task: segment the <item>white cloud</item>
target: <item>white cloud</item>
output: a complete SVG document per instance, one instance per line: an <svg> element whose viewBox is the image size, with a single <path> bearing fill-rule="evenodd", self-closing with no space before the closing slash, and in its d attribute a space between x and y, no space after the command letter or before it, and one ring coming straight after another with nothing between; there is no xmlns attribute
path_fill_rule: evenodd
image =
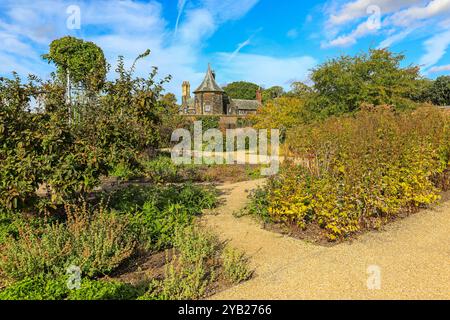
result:
<svg viewBox="0 0 450 320"><path fill-rule="evenodd" d="M425 54L419 59L424 71L437 63L445 54L450 43L450 18L450 0L355 0L348 2L329 2L327 8L328 17L325 23L324 35L326 40L322 44L323 48L351 46L357 44L358 40L369 35L385 36L384 40L379 44L379 48L389 47L404 40L415 31L416 36L425 37L432 36L424 42ZM379 8L380 23L377 32L367 27L367 24L374 15L371 10ZM355 26L353 31L348 32L349 26Z"/></svg>
<svg viewBox="0 0 450 320"><path fill-rule="evenodd" d="M379 48L387 48L392 46L392 45L401 41L404 39L416 29L417 28L410 28L408 29L407 29L397 33L395 33L391 35L380 43L378 47Z"/></svg>
<svg viewBox="0 0 450 320"><path fill-rule="evenodd" d="M423 0L357 0L355 1L347 2L334 12L331 13L327 24L334 25L342 25L349 22L366 17L368 17L367 9L371 6L378 6L381 10L382 14L388 14L410 5L423 3Z"/></svg>
<svg viewBox="0 0 450 320"><path fill-rule="evenodd" d="M428 19L438 16L442 16L450 14L450 0L432 0L425 6L413 6L394 14L390 19L393 25L409 26L417 21L421 20Z"/></svg>
<svg viewBox="0 0 450 320"><path fill-rule="evenodd" d="M424 45L426 49L426 53L420 58L419 64L423 66L424 69L427 69L437 63L446 53L447 48L450 44L450 30L445 32L438 34L424 42Z"/></svg>
<svg viewBox="0 0 450 320"><path fill-rule="evenodd" d="M238 2L229 0L208 0L188 1L178 0L177 33L162 16L162 4L155 1L147 2L127 0L117 1L75 1L81 7L81 30L67 30L66 25L67 14L66 9L75 2L69 0L50 2L45 0L25 1L2 0L0 4L0 61L0 73L6 74L16 69L22 76L33 73L46 77L53 68L40 58L41 54L47 52L49 43L54 39L66 35L73 35L96 43L103 49L108 60L112 65L111 71L115 69L115 63L118 55L124 55L127 67L141 53L149 48L152 52L151 56L139 62L137 73L142 76L148 74L153 66L158 66L161 77L171 74L174 79L165 87L178 95L183 80L189 80L195 83L200 82L204 74L202 50L207 41L223 23L241 18L258 3L258 0L243 0ZM165 7L171 3L163 2Z"/></svg>
<svg viewBox="0 0 450 320"><path fill-rule="evenodd" d="M186 21L184 21L179 29L179 38L183 43L187 43L193 45L200 45L201 40L207 39L216 31L218 26L215 21L214 17L211 12L206 9L196 9L187 12L186 17L187 15Z"/></svg>
<svg viewBox="0 0 450 320"><path fill-rule="evenodd" d="M441 66L437 66L433 67L428 70L429 73L436 73L448 71L450 72L450 65L443 65Z"/></svg>
<svg viewBox="0 0 450 320"><path fill-rule="evenodd" d="M276 85L281 85L288 90L292 81L304 81L308 79L309 72L318 62L313 57L307 56L284 58L252 54L237 54L231 62L229 59L231 53L218 53L218 57L217 79L222 83L226 83L237 80L249 81L266 87L270 87Z"/></svg>
<svg viewBox="0 0 450 320"><path fill-rule="evenodd" d="M203 6L214 15L217 19L220 24L226 21L239 19L246 15L260 0L238 0L240 1L232 0L202 0Z"/></svg>
<svg viewBox="0 0 450 320"><path fill-rule="evenodd" d="M343 47L350 46L357 43L357 40L369 34L373 34L377 32L377 29L373 27L372 23L370 21L366 21L356 26L358 27L349 34L340 36L322 45L322 47L326 48L331 47Z"/></svg>

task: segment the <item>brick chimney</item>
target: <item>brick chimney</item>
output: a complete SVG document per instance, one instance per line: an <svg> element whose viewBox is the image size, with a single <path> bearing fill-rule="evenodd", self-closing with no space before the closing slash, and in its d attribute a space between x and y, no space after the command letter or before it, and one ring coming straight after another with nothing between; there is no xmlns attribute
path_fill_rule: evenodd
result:
<svg viewBox="0 0 450 320"><path fill-rule="evenodd" d="M190 85L189 81L184 81L182 85L182 103L183 105L187 105L188 101L190 98Z"/></svg>
<svg viewBox="0 0 450 320"><path fill-rule="evenodd" d="M258 88L256 92L256 99L261 105L262 103L262 93L261 88Z"/></svg>

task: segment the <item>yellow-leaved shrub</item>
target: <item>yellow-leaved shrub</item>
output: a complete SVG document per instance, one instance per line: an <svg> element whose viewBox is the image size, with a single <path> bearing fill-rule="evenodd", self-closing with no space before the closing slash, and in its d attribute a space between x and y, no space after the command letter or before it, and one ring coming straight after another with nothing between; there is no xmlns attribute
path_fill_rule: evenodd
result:
<svg viewBox="0 0 450 320"><path fill-rule="evenodd" d="M282 171L275 179L271 180L266 188L268 208L267 213L271 220L277 222L294 223L304 229L312 222L321 227L329 240L343 238L363 228L378 228L390 218L400 213L431 204L439 200L440 187L438 182L448 175L450 152L450 115L432 107L423 107L411 112L396 112L387 107L368 107L353 115L331 118L319 123L296 127L288 132L287 143L293 158L287 160L282 166Z"/></svg>

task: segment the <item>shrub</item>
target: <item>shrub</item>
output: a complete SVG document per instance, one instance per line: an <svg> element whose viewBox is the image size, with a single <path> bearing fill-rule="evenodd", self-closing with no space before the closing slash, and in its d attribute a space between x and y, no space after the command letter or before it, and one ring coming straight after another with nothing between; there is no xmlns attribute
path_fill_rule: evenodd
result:
<svg viewBox="0 0 450 320"><path fill-rule="evenodd" d="M18 235L18 231L16 226L14 223L14 217L11 215L5 214L1 214L0 212L0 247L10 236L15 237Z"/></svg>
<svg viewBox="0 0 450 320"><path fill-rule="evenodd" d="M41 141L37 133L40 116L30 112L29 101L34 89L32 85L22 86L21 81L16 73L13 80L0 78L0 168L0 208L19 209L28 205L35 199L35 192L40 182L41 177L39 156L41 151L40 145Z"/></svg>
<svg viewBox="0 0 450 320"><path fill-rule="evenodd" d="M149 178L155 183L170 182L177 182L179 179L177 166L172 162L170 157L160 156L158 158L144 162L145 175Z"/></svg>
<svg viewBox="0 0 450 320"><path fill-rule="evenodd" d="M66 210L68 218L66 222L55 222L47 223L38 228L27 222L19 228L17 239L10 237L2 249L0 263L0 269L8 276L15 279L22 279L43 274L62 275L71 264L79 266L85 275L92 276L109 273L133 253L135 243L127 217L108 212L102 209L91 211L85 205L80 207L68 206Z"/></svg>
<svg viewBox="0 0 450 320"><path fill-rule="evenodd" d="M156 251L170 247L172 244L175 229L180 226L188 226L192 221L193 217L186 208L179 204L169 204L160 210L155 202L150 201L145 203L142 209L134 214L131 219L132 224L141 244L144 244L144 248Z"/></svg>
<svg viewBox="0 0 450 320"><path fill-rule="evenodd" d="M218 261L217 255L220 250L218 239L210 233L206 233L196 226L190 226L185 228L180 228L176 230L174 245L174 249L176 253L170 263L166 265L165 276L163 280L154 283L152 289L141 299L183 300L198 299L204 295L208 285L214 281L216 275L215 270Z"/></svg>
<svg viewBox="0 0 450 320"><path fill-rule="evenodd" d="M17 282L0 292L0 300L61 300L65 298L69 291L63 278L49 279L42 275L31 278L28 277L18 282Z"/></svg>
<svg viewBox="0 0 450 320"><path fill-rule="evenodd" d="M26 278L8 287L0 292L0 300L91 300L132 300L143 294L142 288L136 288L130 285L116 281L110 281L82 279L80 289L69 289L67 285L67 278L63 276L55 278L51 278L47 276L40 275L32 278Z"/></svg>
<svg viewBox="0 0 450 320"><path fill-rule="evenodd" d="M92 280L87 279L83 279L81 283L80 289L70 290L67 299L70 300L133 300L144 293L141 288L136 288L129 284L124 283L116 281Z"/></svg>
<svg viewBox="0 0 450 320"><path fill-rule="evenodd" d="M178 228L175 233L174 241L174 248L176 248L182 260L188 263L194 263L201 260L203 261L210 257L213 257L216 251L220 250L218 240L215 235L200 230L195 226L190 226L185 228Z"/></svg>
<svg viewBox="0 0 450 320"><path fill-rule="evenodd" d="M151 186L142 187L136 186L114 192L109 195L111 207L124 214L131 213L131 225L140 242L146 249L159 250L172 246L175 232L178 228L187 226L191 224L195 216L201 214L203 209L209 209L215 206L216 202L216 193L200 187L188 184L181 186L163 186L159 187Z"/></svg>
<svg viewBox="0 0 450 320"><path fill-rule="evenodd" d="M434 108L423 108L413 112L396 113L381 107L362 111L354 116L331 118L321 123L303 126L289 132L287 143L296 159L283 165L281 175L270 181L265 193L256 193L253 199L253 211L273 221L297 225L303 229L313 222L322 228L330 241L345 237L363 228L379 227L383 223L403 210L410 210L433 203L439 199L439 191L433 183L437 176L443 175L449 164L450 127L448 117Z"/></svg>
<svg viewBox="0 0 450 320"><path fill-rule="evenodd" d="M264 187L259 187L251 192L249 196L251 200L250 202L243 211L247 211L250 214L260 217L265 223L270 222L271 218L268 210L270 203L268 198L269 186L262 186Z"/></svg>
<svg viewBox="0 0 450 320"><path fill-rule="evenodd" d="M244 254L236 249L227 246L223 252L222 256L224 271L225 276L230 283L238 284L247 280L251 277L252 273L248 267L248 262Z"/></svg>
<svg viewBox="0 0 450 320"><path fill-rule="evenodd" d="M130 223L127 216L121 216L114 213L106 211L101 208L91 213L86 207L74 207L67 207L68 220L66 224L71 238L72 251L72 259L71 264L78 265L86 275L91 276L110 273L123 261L132 255L135 246L135 240L130 227Z"/></svg>
<svg viewBox="0 0 450 320"><path fill-rule="evenodd" d="M160 285L160 290L157 296L164 300L190 300L197 299L203 296L209 283L213 280L213 274L209 274L206 264L203 260L199 260L193 263L187 263L181 258L175 257L171 263L167 265L165 273L165 278Z"/></svg>
<svg viewBox="0 0 450 320"><path fill-rule="evenodd" d="M109 173L110 176L115 177L121 180L127 181L139 176L138 170L135 167L134 169L128 164L122 162L114 166L114 167Z"/></svg>

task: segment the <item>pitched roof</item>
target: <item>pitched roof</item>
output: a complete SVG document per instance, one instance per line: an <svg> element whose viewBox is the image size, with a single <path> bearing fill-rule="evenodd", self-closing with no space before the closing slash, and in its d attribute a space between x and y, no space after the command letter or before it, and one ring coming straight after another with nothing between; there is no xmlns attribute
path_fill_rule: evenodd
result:
<svg viewBox="0 0 450 320"><path fill-rule="evenodd" d="M240 110L257 110L260 106L260 105L259 101L255 100L250 100L236 99L232 99L232 104L233 104Z"/></svg>
<svg viewBox="0 0 450 320"><path fill-rule="evenodd" d="M203 92L224 92L224 91L216 82L212 71L210 65L208 65L208 69L204 79L200 86L194 91L194 93Z"/></svg>

